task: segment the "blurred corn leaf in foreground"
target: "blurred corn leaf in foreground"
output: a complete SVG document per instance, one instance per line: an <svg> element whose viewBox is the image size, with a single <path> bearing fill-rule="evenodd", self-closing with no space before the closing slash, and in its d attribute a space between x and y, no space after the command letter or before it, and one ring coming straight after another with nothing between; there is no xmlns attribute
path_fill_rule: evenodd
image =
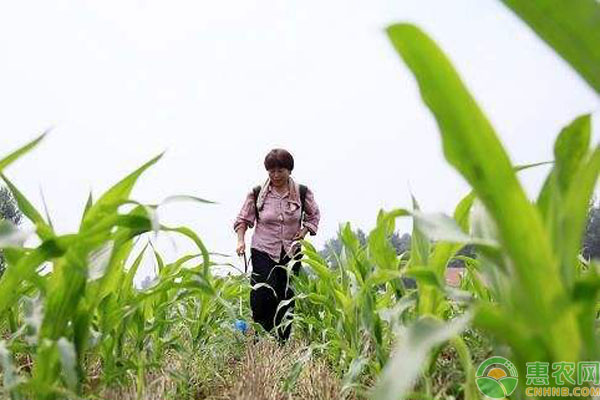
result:
<svg viewBox="0 0 600 400"><path fill-rule="evenodd" d="M599 286L582 296L576 291L586 282L597 282L594 271L581 276L577 254L580 248L588 205L600 171L600 150L589 150L590 116L579 117L559 135L555 147L555 162L540 196L537 206L529 201L516 176L515 171L493 128L444 54L430 38L414 25L400 24L389 27L387 31L393 45L416 77L423 99L436 118L440 131L446 158L469 182L491 218L500 248L500 254L481 249L482 263L489 273L495 274L497 303L479 301L475 307L475 324L488 330L500 340L509 344L520 370L525 371L525 362L580 361L597 355L598 339L594 333L594 307ZM594 61L593 53L585 60ZM522 373L521 378L524 387L525 380Z"/></svg>
<svg viewBox="0 0 600 400"><path fill-rule="evenodd" d="M574 68L580 75L596 92L600 94L600 3L596 0L502 0L503 3L513 11Z"/></svg>

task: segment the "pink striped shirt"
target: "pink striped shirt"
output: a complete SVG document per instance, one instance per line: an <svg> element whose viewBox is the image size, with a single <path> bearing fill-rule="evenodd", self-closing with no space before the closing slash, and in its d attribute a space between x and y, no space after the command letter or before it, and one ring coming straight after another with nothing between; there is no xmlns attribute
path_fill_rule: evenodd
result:
<svg viewBox="0 0 600 400"><path fill-rule="evenodd" d="M301 209L300 199L289 199L289 191L282 195L278 193L269 186L264 202L263 208L259 213L259 219L252 237L251 247L267 253L277 263L281 254L282 245L287 255L293 255L292 239L298 232L302 226L306 227L311 235L316 235L320 218L320 212L311 190L307 188L304 211L304 218L301 224ZM250 191L234 223L234 232L244 223L248 229L255 225L255 208L254 193Z"/></svg>

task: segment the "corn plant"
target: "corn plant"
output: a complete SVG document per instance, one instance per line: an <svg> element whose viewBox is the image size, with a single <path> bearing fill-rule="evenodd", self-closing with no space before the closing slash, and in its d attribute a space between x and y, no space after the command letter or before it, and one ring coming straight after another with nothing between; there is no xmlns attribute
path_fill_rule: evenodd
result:
<svg viewBox="0 0 600 400"><path fill-rule="evenodd" d="M513 166L491 126L440 49L419 28L404 24L390 27L388 33L394 46L415 75L425 102L433 112L440 128L446 158L472 186L473 192L459 204L453 218L421 214L415 201L413 211L399 209L378 218L378 227L370 234L369 249L359 249L348 228L342 235L346 256L337 272L329 271L314 249L306 246L307 263L318 278L305 287L304 313L311 314L305 329L312 333L323 319L336 328L321 334L336 348L352 349L344 365L351 370L368 356L358 344L357 332L367 332L368 337L376 338L383 329L360 322L358 310L376 311L370 305L374 297L364 297L358 287L374 293L374 288L363 285L365 277L383 271L399 276L386 275L386 288L378 298L397 303L405 292L401 287L389 288L401 275L417 278L416 305L413 321L405 319L397 337L397 355L386 366L375 394L375 398L392 399L408 394L422 364L427 370L442 343L449 341L456 347L466 373L465 398L477 398L469 351L458 335L468 326L471 314L476 325L510 346L510 356L518 362L522 390L525 383L525 363L533 361L573 361L598 359L598 341L595 329L599 280L594 263L582 263L578 258L587 208L600 168L600 150L590 150L590 115L576 119L560 133L556 141L554 165L536 202L528 200L515 174L522 168ZM597 89L600 13L598 5L592 1L531 3L506 1L520 15L573 65L593 87ZM469 272L462 286L472 293L456 293L470 304L470 311L456 321L444 322L450 292L441 284L448 262L465 242L476 244L479 255L477 260L462 258ZM413 216L413 241L410 257L404 262L377 239L385 236L395 217ZM543 12L552 8L553 14L547 19ZM311 311L307 303L323 305ZM346 352L337 350L336 354L344 359ZM424 396L431 395L426 384Z"/></svg>
<svg viewBox="0 0 600 400"><path fill-rule="evenodd" d="M396 330L418 323L428 323L432 321L444 321L450 311L453 293L444 283L445 267L463 244L472 242L489 244L483 240L477 240L462 232L459 226L453 223L448 226L449 218L440 220L440 216L420 213L417 202L413 199L413 210L397 209L390 212L380 211L375 228L370 232L365 246L361 246L348 223L339 232L344 251L338 256L337 269L331 270L326 262L309 243L304 242L304 252L309 273L296 280L301 300L298 313L299 325L305 335L326 345L332 360L338 360L339 371L345 375L346 389L366 390L361 383L362 378L379 374L388 362L392 343L397 340ZM414 221L410 254L398 255L388 239L395 230L395 219L399 217L412 217ZM467 347L459 336L455 335L450 338L457 349L467 376L468 398L475 398L474 373ZM458 205L454 217L467 229L469 211L475 197L471 193ZM418 286L416 290L407 289L402 282L405 277L415 277ZM432 366L436 357L433 353L426 364ZM412 365L415 371L419 371L419 366ZM426 375L424 379L427 387L429 381ZM439 240L450 237L453 241Z"/></svg>
<svg viewBox="0 0 600 400"><path fill-rule="evenodd" d="M389 27L387 32L394 46L415 76L425 102L434 114L441 132L445 156L470 184L489 218L485 224L488 232L500 245L498 251L482 251L481 268L485 270L497 302L481 301L474 306L474 323L494 335L500 341L508 344L519 369L521 388L525 385L525 362L598 360L598 340L595 328L599 278L594 267L581 272L577 256L581 245L587 207L600 171L600 149L589 150L590 132L590 115L578 117L560 133L554 147L555 158L554 165L536 202L532 203L526 196L516 176L514 169L493 128L470 94L447 58L432 40L414 25L400 24ZM557 2L530 2L506 1L574 66L597 91L597 70L599 63L597 50L600 46L600 6L594 1ZM546 18L544 11L563 12L560 17Z"/></svg>
<svg viewBox="0 0 600 400"><path fill-rule="evenodd" d="M14 399L32 396L41 399L82 395L86 381L85 364L86 357L100 354L107 384L131 371L142 377L146 368L159 360L164 350L178 343L182 321L193 319L188 332L196 342L200 340L213 322L233 312L230 303L226 299L237 286L232 287L211 275L210 254L198 236L186 227L171 228L158 223L157 210L160 205L145 205L130 199L130 193L139 176L158 160L160 156L151 160L112 187L95 201L89 196L78 232L65 235L55 234L49 215L45 219L10 180L2 173L2 178L11 190L21 211L35 225L35 233L42 244L32 248L23 246L23 233L4 221L1 240L8 266L0 281L0 319L12 336L1 345L6 389ZM198 254L185 256L171 264L165 265L158 253L154 251L159 270L156 285L142 293L133 287L133 280L148 246L137 255L130 266L125 268L134 248L134 242L145 234L160 231L184 235L197 245ZM24 353L31 357L31 373L16 375L11 360L12 352ZM37 145L43 136L0 160L0 173L11 163ZM204 199L178 196L166 201L185 199L206 203ZM144 383L141 377L138 381L139 396L143 393Z"/></svg>

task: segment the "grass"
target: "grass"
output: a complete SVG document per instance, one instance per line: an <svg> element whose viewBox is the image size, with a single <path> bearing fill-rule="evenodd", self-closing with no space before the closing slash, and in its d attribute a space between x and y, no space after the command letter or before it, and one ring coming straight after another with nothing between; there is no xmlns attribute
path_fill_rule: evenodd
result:
<svg viewBox="0 0 600 400"><path fill-rule="evenodd" d="M244 337L236 334L229 337L211 340L194 353L174 351L165 352L161 358L161 365L144 374L145 390L141 398L146 400L161 399L262 399L267 400L290 399L339 399L342 382L322 358L317 357L306 360L299 371L295 368L297 361L305 356L308 347L299 341L295 340L283 346L268 337L255 342L251 337ZM137 386L139 377L134 374L129 374L118 384L106 387L94 383L102 374L100 361L96 360L89 367L90 384L84 390L95 398L111 400L124 399L138 399ZM290 377L296 374L293 385L289 385ZM348 399L356 398L350 395Z"/></svg>

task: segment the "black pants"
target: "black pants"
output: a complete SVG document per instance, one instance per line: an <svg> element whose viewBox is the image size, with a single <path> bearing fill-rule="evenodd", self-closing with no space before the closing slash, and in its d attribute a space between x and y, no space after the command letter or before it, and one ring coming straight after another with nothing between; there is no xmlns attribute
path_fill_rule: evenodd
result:
<svg viewBox="0 0 600 400"><path fill-rule="evenodd" d="M252 271L251 280L252 286L263 283L269 286L262 285L251 291L250 298L253 320L261 325L266 331L270 332L276 327L276 336L283 341L287 341L291 332L291 316L285 314L293 312L294 302L293 298L294 294L287 271L284 267L291 259L285 255L283 248L281 253L280 262L276 263L267 253L251 248ZM292 271L296 276L299 272L301 263L298 261L293 264ZM294 259L300 250L299 245L294 254ZM280 306L280 302L291 300Z"/></svg>

